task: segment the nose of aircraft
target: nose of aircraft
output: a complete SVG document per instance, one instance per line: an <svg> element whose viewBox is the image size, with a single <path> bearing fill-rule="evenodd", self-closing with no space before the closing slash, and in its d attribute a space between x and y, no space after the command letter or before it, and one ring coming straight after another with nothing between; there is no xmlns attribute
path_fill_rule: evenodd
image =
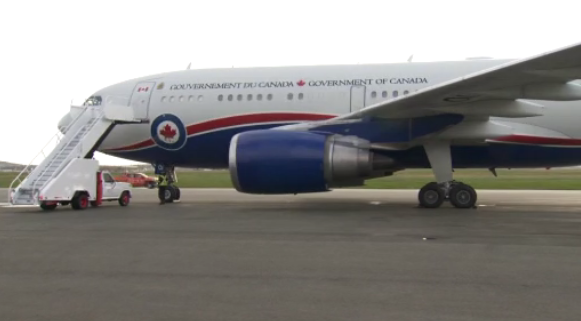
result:
<svg viewBox="0 0 581 321"><path fill-rule="evenodd" d="M64 131L72 121L71 113L69 112L62 117L58 123L58 129L63 135L64 133Z"/></svg>
<svg viewBox="0 0 581 321"><path fill-rule="evenodd" d="M144 81L150 81L149 77L141 79L140 78L123 82L106 87L96 92L84 102L83 106L101 106L105 100L110 103L130 106L130 98L138 83ZM84 107L76 106L71 106L71 110L60 119L57 126L59 131L64 134L65 130L77 117L84 109Z"/></svg>
<svg viewBox="0 0 581 321"><path fill-rule="evenodd" d="M64 134L65 129L72 123L74 119L78 117L78 115L82 112L83 108L76 107L72 107L69 112L64 115L60 120L57 126L59 131L63 134Z"/></svg>

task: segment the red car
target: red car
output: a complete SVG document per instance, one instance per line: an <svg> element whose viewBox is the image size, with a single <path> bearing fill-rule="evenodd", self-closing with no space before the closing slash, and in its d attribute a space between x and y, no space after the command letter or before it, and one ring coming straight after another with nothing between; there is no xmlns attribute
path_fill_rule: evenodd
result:
<svg viewBox="0 0 581 321"><path fill-rule="evenodd" d="M157 184L157 180L153 177L148 176L142 173L125 173L115 177L115 180L121 182L126 182L132 184L133 187L146 187L151 189L156 188Z"/></svg>

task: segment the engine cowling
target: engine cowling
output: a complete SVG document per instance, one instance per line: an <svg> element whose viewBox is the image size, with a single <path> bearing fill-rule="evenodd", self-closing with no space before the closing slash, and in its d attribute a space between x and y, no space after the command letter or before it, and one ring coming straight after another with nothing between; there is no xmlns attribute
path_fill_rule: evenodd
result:
<svg viewBox="0 0 581 321"><path fill-rule="evenodd" d="M297 132L281 130L257 130L237 134L231 139L229 154L229 170L234 187L240 192L255 194L290 194L328 191L331 187L355 185L363 184L364 179L372 177L374 173L374 163L379 164L383 167L394 165L394 162L383 157L374 162L374 154L369 148L369 142L353 136L330 135L308 132Z"/></svg>

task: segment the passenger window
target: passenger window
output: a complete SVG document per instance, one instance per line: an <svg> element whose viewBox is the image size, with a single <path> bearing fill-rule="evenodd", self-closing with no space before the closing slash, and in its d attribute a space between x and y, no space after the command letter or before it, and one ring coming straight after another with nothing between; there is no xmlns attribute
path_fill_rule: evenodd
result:
<svg viewBox="0 0 581 321"><path fill-rule="evenodd" d="M373 98L376 98L376 93L374 90L371 94L372 99Z"/></svg>
<svg viewBox="0 0 581 321"><path fill-rule="evenodd" d="M258 94L257 96L257 100L261 101L262 99L262 94Z"/></svg>
<svg viewBox="0 0 581 321"><path fill-rule="evenodd" d="M392 96L395 97L393 98L398 97L398 91L393 91Z"/></svg>
<svg viewBox="0 0 581 321"><path fill-rule="evenodd" d="M300 100L302 100L304 96L303 93L299 93L298 98Z"/></svg>
<svg viewBox="0 0 581 321"><path fill-rule="evenodd" d="M218 101L223 101L223 96L221 93L218 97Z"/></svg>
<svg viewBox="0 0 581 321"><path fill-rule="evenodd" d="M233 97L233 95L231 94L229 95L228 96L228 101L232 101Z"/></svg>
<svg viewBox="0 0 581 321"><path fill-rule="evenodd" d="M173 102L174 100L174 96L171 96L170 98L170 102Z"/></svg>
<svg viewBox="0 0 581 321"><path fill-rule="evenodd" d="M242 100L243 96L244 95L240 94L237 96L237 100L240 101Z"/></svg>
<svg viewBox="0 0 581 321"><path fill-rule="evenodd" d="M382 97L385 98L387 97L387 91L383 91L382 93Z"/></svg>
<svg viewBox="0 0 581 321"><path fill-rule="evenodd" d="M291 93L290 92L287 96L288 100L292 100L293 98L293 94Z"/></svg>
<svg viewBox="0 0 581 321"><path fill-rule="evenodd" d="M272 100L273 96L272 94L268 94L267 97L268 100Z"/></svg>
<svg viewBox="0 0 581 321"><path fill-rule="evenodd" d="M161 99L162 102L165 102L166 100L166 96L163 96Z"/></svg>
<svg viewBox="0 0 581 321"><path fill-rule="evenodd" d="M248 94L247 96L247 100L250 101L252 100L252 94Z"/></svg>
<svg viewBox="0 0 581 321"><path fill-rule="evenodd" d="M403 93L404 95L408 95L409 93L408 89L407 91L406 89Z"/></svg>
<svg viewBox="0 0 581 321"><path fill-rule="evenodd" d="M198 96L198 101L203 101L203 96L201 95Z"/></svg>
<svg viewBox="0 0 581 321"><path fill-rule="evenodd" d="M194 96L189 96L189 100L190 102L194 101Z"/></svg>

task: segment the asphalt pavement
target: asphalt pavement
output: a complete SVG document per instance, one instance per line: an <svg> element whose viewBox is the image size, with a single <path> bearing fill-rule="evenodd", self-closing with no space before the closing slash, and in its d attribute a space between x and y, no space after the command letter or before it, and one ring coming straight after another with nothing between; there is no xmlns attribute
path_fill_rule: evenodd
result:
<svg viewBox="0 0 581 321"><path fill-rule="evenodd" d="M77 212L66 206L47 213L35 207L20 208L0 207L0 320L369 320L581 320L581 192L539 191L479 191L478 209L460 210L447 205L438 209L417 208L416 191L373 191L347 190L328 193L291 196L249 196L230 190L182 190L182 200L176 204L157 205L156 190L136 189L131 204L124 208L113 202L100 207Z"/></svg>

